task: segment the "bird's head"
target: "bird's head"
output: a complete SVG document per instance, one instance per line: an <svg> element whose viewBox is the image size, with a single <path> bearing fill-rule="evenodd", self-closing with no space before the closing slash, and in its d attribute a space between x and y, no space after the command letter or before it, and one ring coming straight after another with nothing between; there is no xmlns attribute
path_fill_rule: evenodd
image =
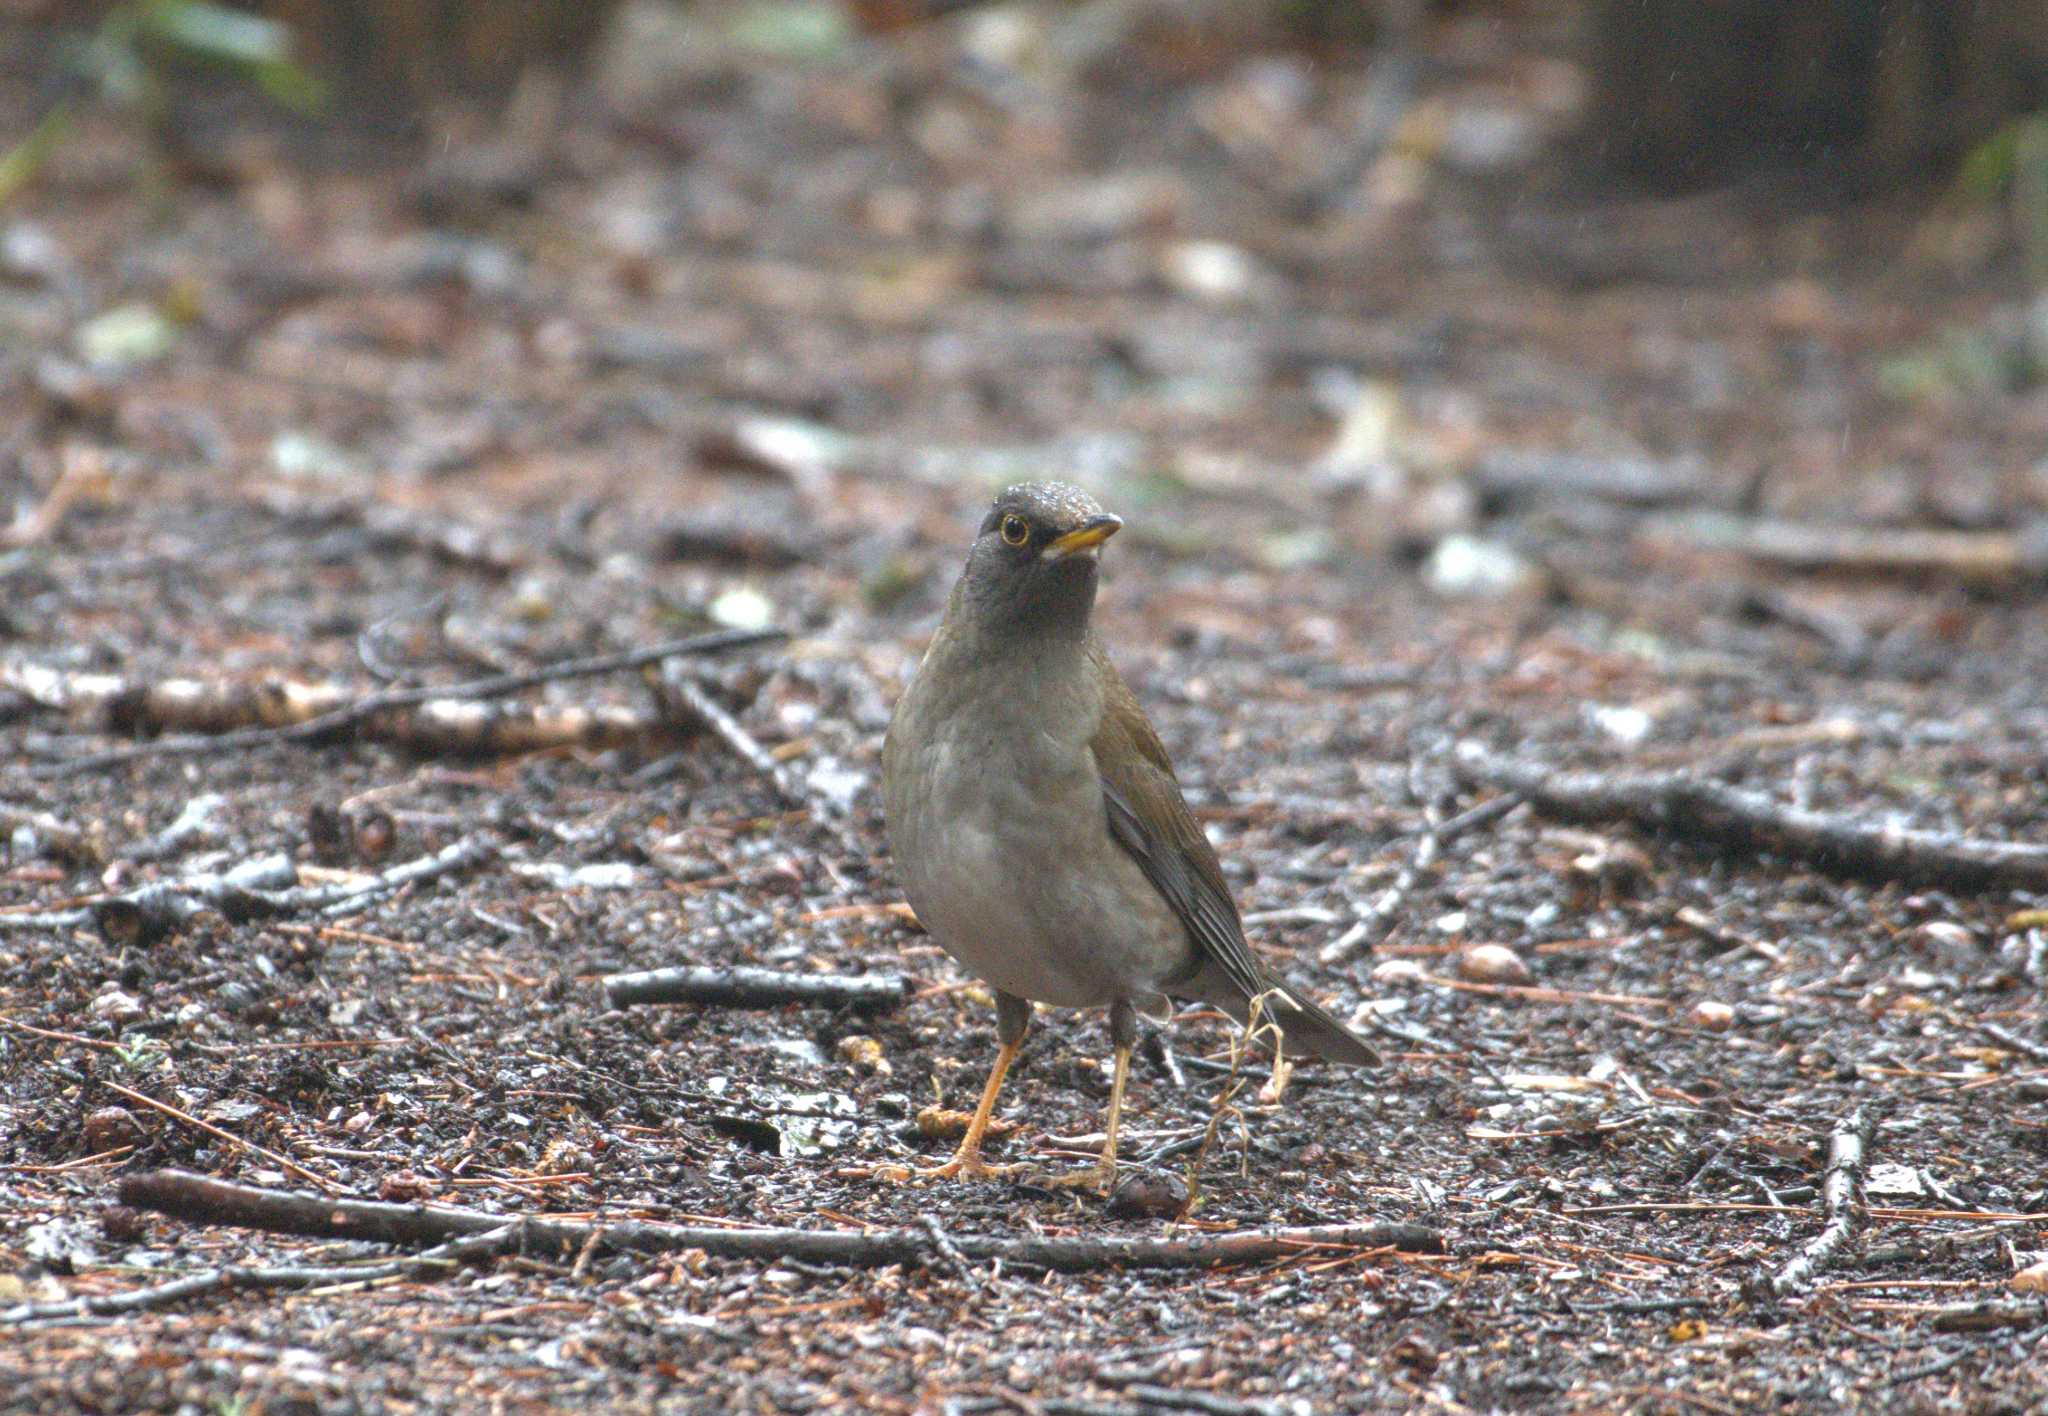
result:
<svg viewBox="0 0 2048 1416"><path fill-rule="evenodd" d="M984 625L1039 629L1085 628L1094 600L1101 544L1122 527L1122 519L1107 513L1082 490L1064 483L1039 482L1015 485L1001 492L985 518L969 555L962 585L964 598Z"/></svg>

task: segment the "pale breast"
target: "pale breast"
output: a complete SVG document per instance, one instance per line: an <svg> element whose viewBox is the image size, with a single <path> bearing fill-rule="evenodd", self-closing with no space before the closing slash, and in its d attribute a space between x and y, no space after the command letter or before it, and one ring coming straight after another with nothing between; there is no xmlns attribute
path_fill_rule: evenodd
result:
<svg viewBox="0 0 2048 1416"><path fill-rule="evenodd" d="M1100 782L1088 744L1094 722L1055 712L1063 733L1024 703L1017 712L958 712L912 692L893 728L886 811L892 848L909 901L933 937L964 966L1005 992L1056 1006L1099 1006L1121 997L1144 997L1185 964L1190 948L1184 929L1138 868L1109 836ZM901 750L900 734L921 744L915 753Z"/></svg>

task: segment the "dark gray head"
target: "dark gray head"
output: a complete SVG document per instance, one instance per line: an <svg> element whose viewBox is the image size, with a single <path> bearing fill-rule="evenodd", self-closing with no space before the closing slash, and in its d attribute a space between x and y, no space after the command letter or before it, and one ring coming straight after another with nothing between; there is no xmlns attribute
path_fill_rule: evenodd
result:
<svg viewBox="0 0 2048 1416"><path fill-rule="evenodd" d="M1023 483L1003 490L984 519L969 555L960 588L963 602L986 629L1012 626L1025 631L1085 627L1093 603L1097 580L1099 547L1123 525L1080 489L1060 482Z"/></svg>

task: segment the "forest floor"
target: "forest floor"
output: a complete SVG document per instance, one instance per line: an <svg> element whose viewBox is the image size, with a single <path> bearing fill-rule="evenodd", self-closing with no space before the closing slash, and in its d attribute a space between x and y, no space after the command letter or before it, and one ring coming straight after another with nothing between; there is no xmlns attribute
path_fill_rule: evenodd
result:
<svg viewBox="0 0 2048 1416"><path fill-rule="evenodd" d="M1143 47L1066 70L978 18L800 60L689 45L673 66L644 16L540 153L502 136L405 164L238 129L148 187L134 131L94 116L0 230L0 950L0 1410L209 1412L759 1410L1091 1412L2037 1410L2047 1401L2048 1251L2048 462L2048 332L1969 214L1796 210L1782 191L1590 202L1537 158L1574 91L1570 67L1481 23L1432 28L1399 142L1358 137L1391 77L1370 65ZM971 1105L994 1049L990 1002L900 910L874 789L881 735L993 488L1038 476L1084 482L1128 527L1106 551L1101 629L1163 735L1269 962L1378 1040L1388 1062L1370 1074L1305 1064L1277 1102L1216 1017L1183 1017L1139 1054L1119 1199L1005 1182L897 1185L875 1171L943 1156L944 1109ZM820 1231L882 1246L850 1258L556 1246L514 1231L460 1263L392 1265L413 1249L141 1210L165 1169L311 1195L595 1221ZM1080 1164L1108 1092L1103 1018L1042 1012L1002 1104L1005 1157ZM605 976L687 963L907 979L894 1007L612 1005ZM1362 1224L1407 1225L1204 1269L1150 1268L1136 1241ZM756 624L789 637L485 697L474 681ZM448 692L309 733L189 740L432 684ZM1060 1267L975 1240L1101 1240L1102 1263ZM181 1296L147 1290L212 1270L357 1266L372 1274L230 1275ZM1730 811L1683 796L1671 773L1748 791Z"/></svg>

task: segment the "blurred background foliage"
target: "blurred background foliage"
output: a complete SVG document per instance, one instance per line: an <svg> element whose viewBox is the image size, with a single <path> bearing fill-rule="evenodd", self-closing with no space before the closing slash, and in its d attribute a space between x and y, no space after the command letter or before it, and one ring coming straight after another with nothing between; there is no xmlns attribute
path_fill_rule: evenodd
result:
<svg viewBox="0 0 2048 1416"><path fill-rule="evenodd" d="M1571 161L1584 183L1666 195L1765 177L1816 201L1912 188L2005 212L2033 277L2048 271L2048 52L2048 0L1714 0L1069 0L1061 24L1124 60L1127 47L1165 78L1188 78L1257 48L1295 48L1333 62L1403 61L1416 25L1437 17L1536 19L1563 34L1588 91ZM214 0L4 0L0 23L0 64L36 76L45 98L0 156L0 202L35 175L83 102L116 102L186 149L206 141L204 115L258 91L302 113L315 112L330 83L338 100L324 108L328 124L425 140L444 135L453 112L534 128L547 125L620 18L618 0L258 0L234 7ZM992 0L664 0L710 42L781 55L829 56L864 34L914 32L961 10L1001 10ZM222 70L241 79L242 95L217 81Z"/></svg>

